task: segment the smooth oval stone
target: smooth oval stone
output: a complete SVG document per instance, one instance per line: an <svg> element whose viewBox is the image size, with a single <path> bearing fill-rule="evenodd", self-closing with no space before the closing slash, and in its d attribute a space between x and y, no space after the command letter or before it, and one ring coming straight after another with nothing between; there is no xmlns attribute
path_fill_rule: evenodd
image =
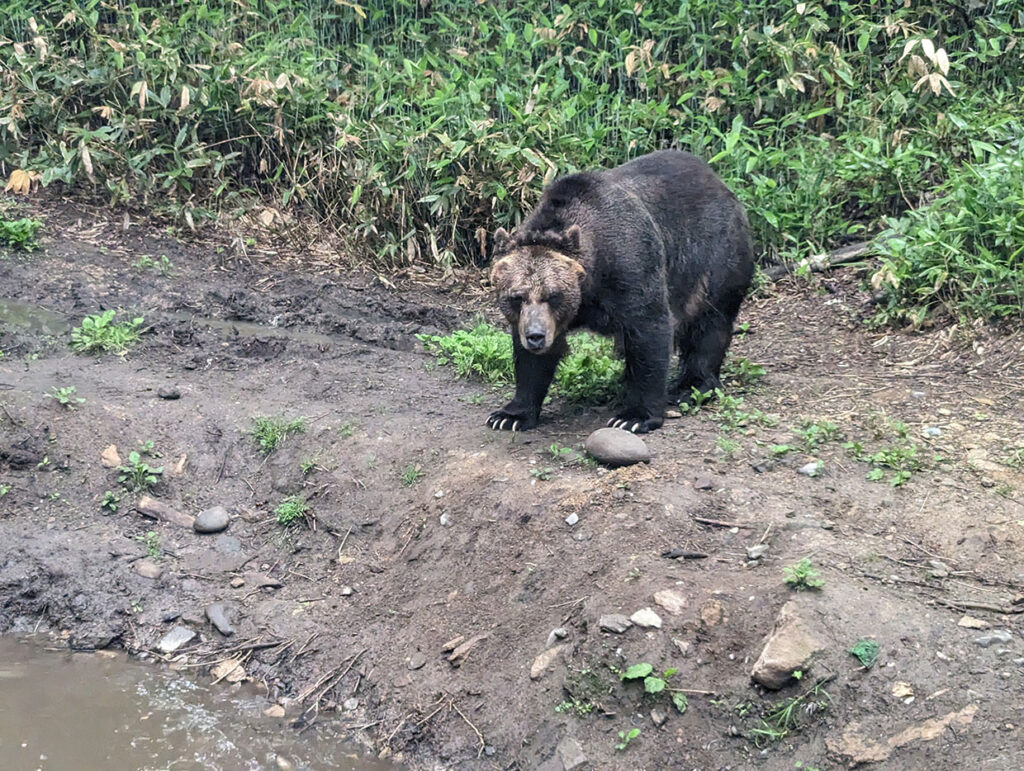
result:
<svg viewBox="0 0 1024 771"><path fill-rule="evenodd" d="M592 433L585 442L585 450L598 461L609 466L625 466L650 461L650 453L644 441L631 432L616 428L601 428Z"/></svg>
<svg viewBox="0 0 1024 771"><path fill-rule="evenodd" d="M229 521L229 515L226 509L222 506L215 506L201 512L195 519L193 524L194 530L198 533L217 533L222 531L228 527Z"/></svg>

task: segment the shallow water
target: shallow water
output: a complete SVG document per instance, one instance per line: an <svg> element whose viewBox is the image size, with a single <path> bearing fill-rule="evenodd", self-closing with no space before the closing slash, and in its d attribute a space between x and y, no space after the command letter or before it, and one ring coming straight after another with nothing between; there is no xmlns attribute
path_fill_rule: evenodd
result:
<svg viewBox="0 0 1024 771"><path fill-rule="evenodd" d="M0 637L0 770L5 771L150 771L197 769L208 771L277 771L281 769L342 769L351 771L383 768L382 764L362 759L325 724L300 734L282 720L262 715L269 701L221 686L208 686L169 669L132 662L124 654L52 652L32 643Z"/></svg>

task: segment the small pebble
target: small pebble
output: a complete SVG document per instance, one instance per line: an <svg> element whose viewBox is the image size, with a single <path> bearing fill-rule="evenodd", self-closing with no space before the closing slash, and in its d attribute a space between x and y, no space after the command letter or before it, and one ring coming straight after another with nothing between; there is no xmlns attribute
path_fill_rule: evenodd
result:
<svg viewBox="0 0 1024 771"><path fill-rule="evenodd" d="M600 617L599 622L599 630L620 634L625 632L632 626L632 622L622 614L608 614Z"/></svg>
<svg viewBox="0 0 1024 771"><path fill-rule="evenodd" d="M410 655L407 664L408 669L414 671L421 668L425 665L427 660L425 655L417 651Z"/></svg>
<svg viewBox="0 0 1024 771"><path fill-rule="evenodd" d="M343 702L343 708L347 711L352 711L358 708L359 704L359 700L355 697L347 699Z"/></svg>
<svg viewBox="0 0 1024 771"><path fill-rule="evenodd" d="M231 580L230 585L233 588L239 588L245 586L245 580L240 577L236 577Z"/></svg>
<svg viewBox="0 0 1024 771"><path fill-rule="evenodd" d="M798 473L810 477L817 477L821 472L823 464L819 461L815 461L804 465L798 469Z"/></svg>
<svg viewBox="0 0 1024 771"><path fill-rule="evenodd" d="M567 517L565 519L566 525L573 526L579 522L579 517L576 513L572 513Z"/></svg>
<svg viewBox="0 0 1024 771"><path fill-rule="evenodd" d="M181 395L180 391L174 387L165 387L159 389L157 393L158 397L165 400L175 400L180 399Z"/></svg>
<svg viewBox="0 0 1024 771"><path fill-rule="evenodd" d="M154 560L146 558L135 563L135 570L137 574L145 578L153 580L159 579L162 574L162 569Z"/></svg>
<svg viewBox="0 0 1024 771"><path fill-rule="evenodd" d="M769 548L767 544L760 544L746 548L748 559L752 560L756 560L760 559L768 552Z"/></svg>
<svg viewBox="0 0 1024 771"><path fill-rule="evenodd" d="M354 593L354 589L350 586L345 585L340 588L339 592L341 596L350 596Z"/></svg>
<svg viewBox="0 0 1024 771"><path fill-rule="evenodd" d="M635 612L629 619L632 623L642 627L646 627L661 628L662 624L661 618L651 608L645 608Z"/></svg>
<svg viewBox="0 0 1024 771"><path fill-rule="evenodd" d="M928 426L923 429L923 435L927 437L940 437L942 433L941 429L937 427L933 426Z"/></svg>
<svg viewBox="0 0 1024 771"><path fill-rule="evenodd" d="M987 648L996 643L1010 643L1014 638L1010 632L1003 630L995 630L987 634L978 637L974 639L974 643L982 647Z"/></svg>
<svg viewBox="0 0 1024 771"><path fill-rule="evenodd" d="M217 630L224 636L230 636L235 633L235 629L229 619L229 609L227 605L223 603L214 603L207 607L205 611L206 617Z"/></svg>
<svg viewBox="0 0 1024 771"><path fill-rule="evenodd" d="M197 635L194 631L186 627L180 626L175 626L158 642L157 647L163 653L168 654L173 653L192 640Z"/></svg>
<svg viewBox="0 0 1024 771"><path fill-rule="evenodd" d="M221 532L227 528L230 520L227 510L222 506L215 506L202 511L195 519L193 525L194 530L198 533L209 534Z"/></svg>

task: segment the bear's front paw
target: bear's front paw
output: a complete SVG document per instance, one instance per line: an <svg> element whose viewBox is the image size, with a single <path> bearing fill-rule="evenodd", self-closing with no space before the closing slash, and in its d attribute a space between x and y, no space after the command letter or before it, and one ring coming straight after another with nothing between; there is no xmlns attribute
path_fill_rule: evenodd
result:
<svg viewBox="0 0 1024 771"><path fill-rule="evenodd" d="M487 418L487 425L493 430L507 430L514 431L527 430L535 427L538 419L525 409L511 404L502 409L494 412Z"/></svg>
<svg viewBox="0 0 1024 771"><path fill-rule="evenodd" d="M648 409L641 407L636 407L623 410L608 422L609 427L618 428L639 434L655 430L663 425L664 419L662 415L655 415Z"/></svg>

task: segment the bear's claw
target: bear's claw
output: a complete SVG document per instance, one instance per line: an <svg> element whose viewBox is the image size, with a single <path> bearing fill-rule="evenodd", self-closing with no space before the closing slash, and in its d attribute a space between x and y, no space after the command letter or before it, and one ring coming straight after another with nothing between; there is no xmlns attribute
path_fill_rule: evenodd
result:
<svg viewBox="0 0 1024 771"><path fill-rule="evenodd" d="M518 418L508 416L500 412L490 415L486 422L488 427L496 431L501 431L508 430L514 432L518 432L523 424L522 420Z"/></svg>

